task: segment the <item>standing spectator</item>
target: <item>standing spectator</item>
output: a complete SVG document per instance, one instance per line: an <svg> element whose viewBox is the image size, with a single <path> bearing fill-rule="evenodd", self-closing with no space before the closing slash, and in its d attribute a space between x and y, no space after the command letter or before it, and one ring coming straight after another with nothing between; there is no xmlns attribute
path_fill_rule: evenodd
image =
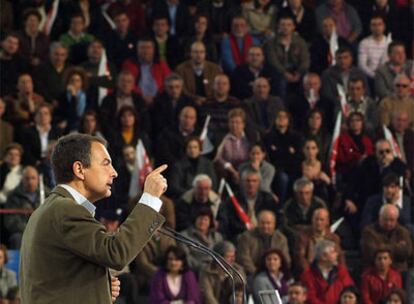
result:
<svg viewBox="0 0 414 304"><path fill-rule="evenodd" d="M9 269L4 265L8 263L8 250L6 246L2 244L0 244L0 269L1 273L0 280L0 300L5 300L8 295L9 291L13 290L12 289L17 287L16 273L12 270Z"/></svg>
<svg viewBox="0 0 414 304"><path fill-rule="evenodd" d="M156 272L152 280L150 291L149 304L157 304L165 302L179 301L187 303L201 304L201 297L197 281L194 272L189 268L185 251L179 247L172 246L167 249L160 270Z"/></svg>
<svg viewBox="0 0 414 304"><path fill-rule="evenodd" d="M295 22L292 16L287 15L285 16L281 16L278 22L278 30L276 36L264 44L265 55L269 64L275 68L279 74L283 76L283 80L281 81L279 94L283 97L285 97L287 93L294 93L294 91L298 86L302 77L307 71L310 65L310 57L307 45L303 38L299 34L295 33Z"/></svg>
<svg viewBox="0 0 414 304"><path fill-rule="evenodd" d="M156 16L164 16L168 18L170 27L169 30L170 34L177 37L178 39L182 39L187 33L190 27L190 20L191 22L190 13L186 2L178 0L157 0L153 3L151 16L153 20Z"/></svg>
<svg viewBox="0 0 414 304"><path fill-rule="evenodd" d="M206 99L213 96L213 86L214 80L221 72L221 68L216 64L207 60L206 59L206 49L204 43L199 41L196 41L191 45L190 58L179 65L176 69L176 73L182 77L184 88L184 94L193 99L196 104L200 105L204 103Z"/></svg>
<svg viewBox="0 0 414 304"><path fill-rule="evenodd" d="M231 75L232 90L232 94L236 97L242 100L251 97L253 94L254 81L259 78L265 78L268 82L270 86L270 92L273 96L277 94L278 86L278 74L275 68L266 63L263 49L259 46L251 46L248 52L246 63L240 65L236 67Z"/></svg>
<svg viewBox="0 0 414 304"><path fill-rule="evenodd" d="M289 253L289 249L286 237L277 229L276 222L276 216L271 210L263 210L258 215L258 224L255 229L245 232L239 236L238 241L237 261L242 265L248 275L253 275L258 272L259 267L263 260L261 259L265 252L271 249L279 249L286 264L287 269L289 269L291 264L291 259Z"/></svg>
<svg viewBox="0 0 414 304"><path fill-rule="evenodd" d="M47 60L49 44L49 40L47 36L39 30L39 25L41 21L41 16L39 12L35 9L30 8L25 11L23 15L24 29L20 32L19 39L19 51L22 56L32 67L36 67L41 63Z"/></svg>
<svg viewBox="0 0 414 304"><path fill-rule="evenodd" d="M326 16L330 16L336 21L337 27L337 32L339 36L347 40L350 45L356 43L358 38L362 31L362 26L360 18L357 11L351 5L347 4L345 0L328 0L317 8L315 12L318 27L320 32L322 29L322 21Z"/></svg>
<svg viewBox="0 0 414 304"><path fill-rule="evenodd" d="M406 77L410 75L413 68L413 63L411 60L407 60L405 46L402 42L394 41L388 45L388 54L389 60L385 63L377 68L375 75L375 90L376 96L380 99L392 95L393 92L396 92L394 84L395 84L395 78L400 74L406 74Z"/></svg>
<svg viewBox="0 0 414 304"><path fill-rule="evenodd" d="M155 96L160 92L163 91L164 82L165 78L170 74L170 69L166 63L158 58L158 54L155 53L155 42L150 38L140 38L137 43L137 54L135 58L131 58L124 61L122 68L131 72L134 76L137 83L137 92L141 94L144 99L147 106L152 104Z"/></svg>
<svg viewBox="0 0 414 304"><path fill-rule="evenodd" d="M406 272L408 269L408 264L412 259L412 241L410 232L398 223L399 211L397 207L391 204L386 204L380 209L378 222L366 226L362 233L361 244L361 251L363 254L363 262L365 266L369 265L372 260L373 260L375 252L380 248L387 246L391 249L394 263L396 270L402 272Z"/></svg>
<svg viewBox="0 0 414 304"><path fill-rule="evenodd" d="M86 22L85 17L81 11L72 15L70 19L70 27L67 33L61 35L59 40L63 45L69 49L69 62L76 65L86 60L87 56L87 48L90 42L94 39L93 35L86 32Z"/></svg>
<svg viewBox="0 0 414 304"><path fill-rule="evenodd" d="M361 278L361 289L363 300L365 304L377 304L394 288L402 288L402 280L401 275L399 272L392 268L392 254L391 250L383 248L385 249L378 249L375 253L371 267L365 269Z"/></svg>
<svg viewBox="0 0 414 304"><path fill-rule="evenodd" d="M338 253L334 242L327 240L323 240L318 242L315 248L315 259L312 265L304 271L300 279L307 285L308 291L308 304L336 304L340 298L341 293L344 288L348 286L353 285L353 281L349 274L347 269L344 265L338 264Z"/></svg>
<svg viewBox="0 0 414 304"><path fill-rule="evenodd" d="M69 67L66 61L68 57L68 49L64 45L59 42L54 42L50 44L49 53L49 60L39 65L34 71L34 77L36 91L37 91L44 97L46 101L56 106L57 106L60 94L66 89L64 82L64 75L66 74Z"/></svg>
<svg viewBox="0 0 414 304"><path fill-rule="evenodd" d="M22 178L22 169L21 162L23 154L23 148L20 144L16 143L10 143L6 148L4 154L3 161L0 165L0 205L5 203L9 194L13 189L17 187L20 182Z"/></svg>
<svg viewBox="0 0 414 304"><path fill-rule="evenodd" d="M278 12L278 8L275 4L268 0L257 0L249 3L245 3L242 7L242 12L247 21L250 34L257 39L262 42L267 38L271 38L274 34L274 29L276 28L276 24Z"/></svg>
<svg viewBox="0 0 414 304"><path fill-rule="evenodd" d="M3 116L6 111L6 104L2 98L0 98L0 160L4 159L3 158L3 155L6 148L12 141L13 143L14 135L14 129L12 125L8 122L3 119Z"/></svg>

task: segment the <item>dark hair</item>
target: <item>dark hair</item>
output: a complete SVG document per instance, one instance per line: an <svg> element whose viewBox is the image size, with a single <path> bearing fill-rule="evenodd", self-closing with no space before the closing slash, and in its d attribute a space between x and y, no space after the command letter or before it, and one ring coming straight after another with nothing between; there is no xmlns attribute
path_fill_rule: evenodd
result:
<svg viewBox="0 0 414 304"><path fill-rule="evenodd" d="M23 20L25 24L30 16L34 16L38 19L39 23L42 19L42 17L40 13L36 9L32 8L29 8L25 10L23 14Z"/></svg>
<svg viewBox="0 0 414 304"><path fill-rule="evenodd" d="M389 299L390 301L391 296L394 295L398 295L401 300L402 304L406 304L406 294L404 290L399 288L392 288L394 289L390 290L386 297L384 299L382 303L386 304Z"/></svg>
<svg viewBox="0 0 414 304"><path fill-rule="evenodd" d="M341 294L340 292L339 302L340 304L340 300L343 294L347 292L353 293L354 294L356 298L356 302L357 304L362 303L362 298L360 293L356 286L352 285L350 285L342 289Z"/></svg>
<svg viewBox="0 0 414 304"><path fill-rule="evenodd" d="M97 113L93 110L89 110L85 111L80 120L79 129L78 128L79 133L85 133L85 129L84 126L86 119L87 116L92 116L95 118L96 122L96 127L95 131L101 131L101 130Z"/></svg>
<svg viewBox="0 0 414 304"><path fill-rule="evenodd" d="M272 1L269 1L263 8L263 12L266 13L268 13L269 10L273 4ZM259 8L260 7L260 3L259 0L254 0L254 6L255 8Z"/></svg>
<svg viewBox="0 0 414 304"><path fill-rule="evenodd" d="M386 15L385 17L384 13L380 12L374 12L372 16L371 15L370 20L377 19L383 19L381 20L385 23L383 24L386 24Z"/></svg>
<svg viewBox="0 0 414 304"><path fill-rule="evenodd" d="M388 253L391 259L393 260L393 252L391 248L387 246L383 246L374 251L372 262L372 265L375 266L375 261L378 255L382 253Z"/></svg>
<svg viewBox="0 0 414 304"><path fill-rule="evenodd" d="M260 260L260 264L257 273L267 270L266 265L266 259L269 255L273 254L277 254L279 257L281 261L280 271L283 273L283 277L285 280L289 280L290 276L291 276L288 264L287 263L286 259L283 253L280 249L274 248L272 248L264 252Z"/></svg>
<svg viewBox="0 0 414 304"><path fill-rule="evenodd" d="M65 73L64 72L63 79L64 87L66 88L70 80L74 75L78 75L81 77L82 81L82 90L86 92L86 91L88 87L88 81L87 76L85 70L81 67L74 66L69 68L68 69Z"/></svg>
<svg viewBox="0 0 414 304"><path fill-rule="evenodd" d="M70 17L71 22L74 18L81 18L85 24L85 21L86 23L85 17L82 12L77 12L73 13Z"/></svg>
<svg viewBox="0 0 414 304"><path fill-rule="evenodd" d="M151 25L154 25L155 21L160 20L166 20L169 26L170 26L170 21L168 16L164 14L157 14L152 18Z"/></svg>
<svg viewBox="0 0 414 304"><path fill-rule="evenodd" d="M137 131L138 127L138 115L134 107L129 105L126 105L121 107L118 113L116 121L117 121L117 126L118 130L122 130L121 117L122 117L124 113L128 112L132 113L135 119L134 128L135 132Z"/></svg>
<svg viewBox="0 0 414 304"><path fill-rule="evenodd" d="M210 207L202 207L196 211L194 215L193 220L194 226L195 224L195 222L198 217L205 216L209 217L210 220L209 229L213 229L215 226L214 221L214 217Z"/></svg>
<svg viewBox="0 0 414 304"><path fill-rule="evenodd" d="M353 117L357 116L361 119L363 124L362 127L362 134L364 131L365 121L365 117L363 113L356 111L352 111L349 115L346 121L346 123L348 127L349 128L351 121Z"/></svg>
<svg viewBox="0 0 414 304"><path fill-rule="evenodd" d="M278 23L279 24L282 19L290 19L296 27L296 21L292 14L286 13L282 14L279 18Z"/></svg>
<svg viewBox="0 0 414 304"><path fill-rule="evenodd" d="M15 142L11 142L13 143L8 144L5 149L4 152L4 157L10 150L14 150L14 149L19 151L21 156L23 155L24 151L23 146L20 144Z"/></svg>
<svg viewBox="0 0 414 304"><path fill-rule="evenodd" d="M302 282L300 281L296 281L292 283L289 286L289 288L294 287L299 287L303 289L306 294L308 290L306 285Z"/></svg>
<svg viewBox="0 0 414 304"><path fill-rule="evenodd" d="M188 271L189 269L186 253L182 248L174 245L173 245L169 247L168 247L164 255L163 261L162 261L161 265L161 269L168 273L169 271L167 267L168 261L168 255L171 253L179 260L183 262L183 267L180 273L184 273Z"/></svg>
<svg viewBox="0 0 414 304"><path fill-rule="evenodd" d="M41 109L46 108L48 109L50 114L53 115L53 108L51 104L47 103L41 103L35 110L35 115L37 115L40 111Z"/></svg>
<svg viewBox="0 0 414 304"><path fill-rule="evenodd" d="M3 251L4 257L4 264L7 264L9 260L8 254L8 250L6 246L4 244L0 244L0 251Z"/></svg>
<svg viewBox="0 0 414 304"><path fill-rule="evenodd" d="M390 56L392 52L394 47L401 46L405 48L405 44L403 42L399 41L392 41L388 46L387 52Z"/></svg>
<svg viewBox="0 0 414 304"><path fill-rule="evenodd" d="M125 15L129 18L128 14L126 10L122 8L117 8L113 10L112 14L111 14L113 19L114 19L119 16L121 15Z"/></svg>
<svg viewBox="0 0 414 304"><path fill-rule="evenodd" d="M341 46L343 47L339 47L335 53L336 56L341 54L348 53L353 57L353 54L351 48L350 48L346 46Z"/></svg>
<svg viewBox="0 0 414 304"><path fill-rule="evenodd" d="M88 168L91 164L91 147L93 142L102 143L100 144L106 145L106 141L102 138L85 134L69 134L59 139L53 152L51 157L51 161L57 184L70 182L74 180L74 175L72 167L74 162L80 161L84 167Z"/></svg>
<svg viewBox="0 0 414 304"><path fill-rule="evenodd" d="M188 146L190 142L196 141L198 144L201 152L202 148L202 142L198 136L190 136L186 138L185 143L185 148L187 148L187 146Z"/></svg>
<svg viewBox="0 0 414 304"><path fill-rule="evenodd" d="M348 86L351 83L361 82L364 88L365 88L365 82L363 78L359 77L352 77L354 78L350 78L349 81Z"/></svg>
<svg viewBox="0 0 414 304"><path fill-rule="evenodd" d="M395 185L400 186L400 176L395 173L392 172L387 174L382 178L382 186L385 187L383 186Z"/></svg>

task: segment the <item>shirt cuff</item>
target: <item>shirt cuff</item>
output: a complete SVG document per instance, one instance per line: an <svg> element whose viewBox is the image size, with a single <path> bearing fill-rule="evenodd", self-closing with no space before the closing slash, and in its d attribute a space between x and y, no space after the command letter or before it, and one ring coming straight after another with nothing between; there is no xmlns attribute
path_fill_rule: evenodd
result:
<svg viewBox="0 0 414 304"><path fill-rule="evenodd" d="M155 210L157 212L159 212L162 206L162 202L161 199L158 198L149 194L149 193L144 192L141 197L139 201L139 203L146 205L151 208Z"/></svg>

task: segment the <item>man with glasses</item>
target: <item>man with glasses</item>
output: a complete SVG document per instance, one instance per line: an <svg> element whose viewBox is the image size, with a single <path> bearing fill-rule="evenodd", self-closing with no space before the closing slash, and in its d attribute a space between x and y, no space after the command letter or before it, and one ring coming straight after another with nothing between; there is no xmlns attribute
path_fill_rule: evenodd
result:
<svg viewBox="0 0 414 304"><path fill-rule="evenodd" d="M394 89L395 93L382 99L379 105L379 115L380 123L384 125L389 125L392 119L392 113L397 112L404 112L408 113L409 126L413 127L414 123L414 99L410 95L410 79L404 74L400 74L395 78L394 83Z"/></svg>

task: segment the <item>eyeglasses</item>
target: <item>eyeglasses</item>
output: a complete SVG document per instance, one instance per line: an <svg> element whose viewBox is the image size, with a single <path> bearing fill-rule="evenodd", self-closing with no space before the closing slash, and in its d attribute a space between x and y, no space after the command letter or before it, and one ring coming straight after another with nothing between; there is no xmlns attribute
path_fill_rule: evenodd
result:
<svg viewBox="0 0 414 304"><path fill-rule="evenodd" d="M385 150L380 150L378 151L380 155L388 154L392 152L391 151L390 149L383 149Z"/></svg>
<svg viewBox="0 0 414 304"><path fill-rule="evenodd" d="M408 88L409 85L408 84L404 84L398 83L394 85L398 88Z"/></svg>

